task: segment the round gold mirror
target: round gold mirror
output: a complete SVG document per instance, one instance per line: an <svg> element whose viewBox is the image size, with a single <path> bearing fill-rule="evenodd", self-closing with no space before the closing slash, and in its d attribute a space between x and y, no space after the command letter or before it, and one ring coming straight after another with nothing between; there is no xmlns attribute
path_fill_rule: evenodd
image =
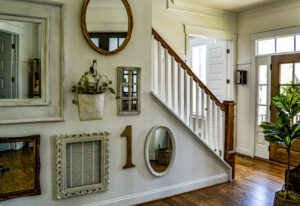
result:
<svg viewBox="0 0 300 206"><path fill-rule="evenodd" d="M115 54L122 50L126 46L129 41L131 37L133 26L133 19L131 9L129 3L125 0L85 0L82 11L82 26L85 37L90 45L97 51L102 54L106 55L110 55Z"/></svg>

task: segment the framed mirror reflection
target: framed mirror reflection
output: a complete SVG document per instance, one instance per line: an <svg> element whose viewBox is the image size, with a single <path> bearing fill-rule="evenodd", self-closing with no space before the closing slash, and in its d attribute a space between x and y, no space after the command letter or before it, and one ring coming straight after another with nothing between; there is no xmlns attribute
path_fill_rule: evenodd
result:
<svg viewBox="0 0 300 206"><path fill-rule="evenodd" d="M147 137L145 145L145 161L148 168L151 173L155 176L163 176L169 173L174 163L175 159L176 146L174 137L170 129L164 126L154 126L150 131Z"/></svg>
<svg viewBox="0 0 300 206"><path fill-rule="evenodd" d="M8 138L0 137L0 201L20 197L37 195L41 194L39 177L40 167L39 149L40 145L40 136L36 135L35 136L23 137L12 138Z"/></svg>
<svg viewBox="0 0 300 206"><path fill-rule="evenodd" d="M102 54L107 55L111 55L117 53L123 49L127 44L130 40L133 27L133 19L131 9L129 3L125 0L85 0L82 11L82 26L85 37L90 45L97 51Z"/></svg>
<svg viewBox="0 0 300 206"><path fill-rule="evenodd" d="M7 104L12 101L10 100L25 99L32 103L36 100L35 104L46 102L46 68L46 52L45 50L47 46L46 39L46 21L41 19L33 18L24 18L0 15L0 96L1 104Z"/></svg>

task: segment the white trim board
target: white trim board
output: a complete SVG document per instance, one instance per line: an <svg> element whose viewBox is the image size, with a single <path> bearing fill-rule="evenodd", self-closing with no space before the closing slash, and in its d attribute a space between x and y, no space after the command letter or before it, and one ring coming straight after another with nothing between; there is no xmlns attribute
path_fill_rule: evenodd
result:
<svg viewBox="0 0 300 206"><path fill-rule="evenodd" d="M132 194L111 199L95 203L82 205L83 206L98 206L107 205L112 206L129 205L141 203L170 196L186 192L196 190L194 189L199 189L210 186L223 183L229 181L228 176L226 173L222 173L217 175L206 177L199 179L189 181L165 187L134 194Z"/></svg>
<svg viewBox="0 0 300 206"><path fill-rule="evenodd" d="M190 3L179 0L167 0L167 9L171 10L175 10L179 11L193 14L202 16L206 16L216 18L228 19L233 20L237 20L238 13L226 11L224 10L211 8L202 6L199 4L194 3Z"/></svg>
<svg viewBox="0 0 300 206"><path fill-rule="evenodd" d="M264 39L269 38L273 38L282 36L291 35L300 34L300 25L296 26L277 29L268 31L262 32L251 34L250 35L250 39L253 40Z"/></svg>
<svg viewBox="0 0 300 206"><path fill-rule="evenodd" d="M237 41L238 37L239 36L235 33L232 33L228 31L208 28L192 25L184 24L184 28L185 34L189 36L191 34L203 36L210 37L223 40L228 40Z"/></svg>
<svg viewBox="0 0 300 206"><path fill-rule="evenodd" d="M249 149L242 148L240 147L236 147L236 153L241 154L248 156L253 157L253 152Z"/></svg>

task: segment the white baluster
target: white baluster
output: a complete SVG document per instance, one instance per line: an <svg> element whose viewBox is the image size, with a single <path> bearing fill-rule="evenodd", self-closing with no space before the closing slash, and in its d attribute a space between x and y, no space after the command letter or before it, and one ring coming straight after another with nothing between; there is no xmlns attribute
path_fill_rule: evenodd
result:
<svg viewBox="0 0 300 206"><path fill-rule="evenodd" d="M221 138L220 133L221 128L220 125L220 118L221 120L220 116L221 112L220 113L220 108L218 105L217 110L217 152L219 156L220 154L220 147L221 141L220 143Z"/></svg>
<svg viewBox="0 0 300 206"><path fill-rule="evenodd" d="M162 95L162 56L161 52L162 48L161 49L161 45L159 42L158 47L158 95L161 99Z"/></svg>
<svg viewBox="0 0 300 206"><path fill-rule="evenodd" d="M188 75L186 70L184 70L184 113L183 111L184 119L185 122L188 126Z"/></svg>
<svg viewBox="0 0 300 206"><path fill-rule="evenodd" d="M194 82L192 77L190 75L189 81L190 79L190 105L189 116L190 120L189 121L189 125L192 130L194 130L193 126L194 122L193 119L194 121L193 112L194 97L193 92L194 91L193 84Z"/></svg>
<svg viewBox="0 0 300 206"><path fill-rule="evenodd" d="M225 141L225 112L221 111L222 123L222 129L219 131L221 131L221 135L220 135L221 137L221 141L220 139L221 145L221 149L220 147L221 152L221 156L224 160Z"/></svg>
<svg viewBox="0 0 300 206"><path fill-rule="evenodd" d="M171 88L172 90L171 94L172 108L175 113L175 101L176 89L175 78L176 80L175 71L175 59L172 55L171 60Z"/></svg>
<svg viewBox="0 0 300 206"><path fill-rule="evenodd" d="M196 134L200 136L199 133L199 86L200 85L196 84L196 113L195 126L195 130Z"/></svg>
<svg viewBox="0 0 300 206"><path fill-rule="evenodd" d="M211 128L210 122L211 124L210 119L210 99L209 95L206 95L206 141L209 146L211 146L210 141L211 138L210 133L210 126Z"/></svg>
<svg viewBox="0 0 300 206"><path fill-rule="evenodd" d="M169 57L168 51L169 50L165 49L165 97L164 95L165 99L165 102L168 106L169 104L169 60L168 56Z"/></svg>
<svg viewBox="0 0 300 206"><path fill-rule="evenodd" d="M182 71L181 66L178 62L178 107L177 105L178 111L178 115L181 119L182 117L182 92L181 94L182 90Z"/></svg>
<svg viewBox="0 0 300 206"><path fill-rule="evenodd" d="M205 126L205 122L206 122L204 114L205 108L205 94L203 89L201 89L201 138L203 141L205 137L205 133L206 129Z"/></svg>
<svg viewBox="0 0 300 206"><path fill-rule="evenodd" d="M215 131L216 127L215 116L216 112L215 114L215 104L213 100L212 103L212 122L211 126L212 130L211 147L215 152L217 152L216 149L215 140L216 136L214 135L216 135Z"/></svg>
<svg viewBox="0 0 300 206"><path fill-rule="evenodd" d="M155 85L154 81L155 81L154 73L155 69L155 42L154 35L152 35L152 53L151 60L152 64L151 75L151 91L155 91L154 88L155 90L154 86L155 88L154 84Z"/></svg>

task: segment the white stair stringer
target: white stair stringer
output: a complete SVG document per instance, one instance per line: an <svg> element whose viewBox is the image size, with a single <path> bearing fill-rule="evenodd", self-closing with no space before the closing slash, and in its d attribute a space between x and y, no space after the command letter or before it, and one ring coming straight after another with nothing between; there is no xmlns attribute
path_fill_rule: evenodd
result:
<svg viewBox="0 0 300 206"><path fill-rule="evenodd" d="M203 145L204 145L208 152L209 152L215 156L220 162L228 168L228 175L231 182L232 180L232 167L211 148L206 142L201 139L197 133L190 128L174 111L157 96L154 92L150 92L150 93L154 100L155 101L165 109L166 109L168 113L172 115L178 122L180 122L183 127L194 137L196 141Z"/></svg>

